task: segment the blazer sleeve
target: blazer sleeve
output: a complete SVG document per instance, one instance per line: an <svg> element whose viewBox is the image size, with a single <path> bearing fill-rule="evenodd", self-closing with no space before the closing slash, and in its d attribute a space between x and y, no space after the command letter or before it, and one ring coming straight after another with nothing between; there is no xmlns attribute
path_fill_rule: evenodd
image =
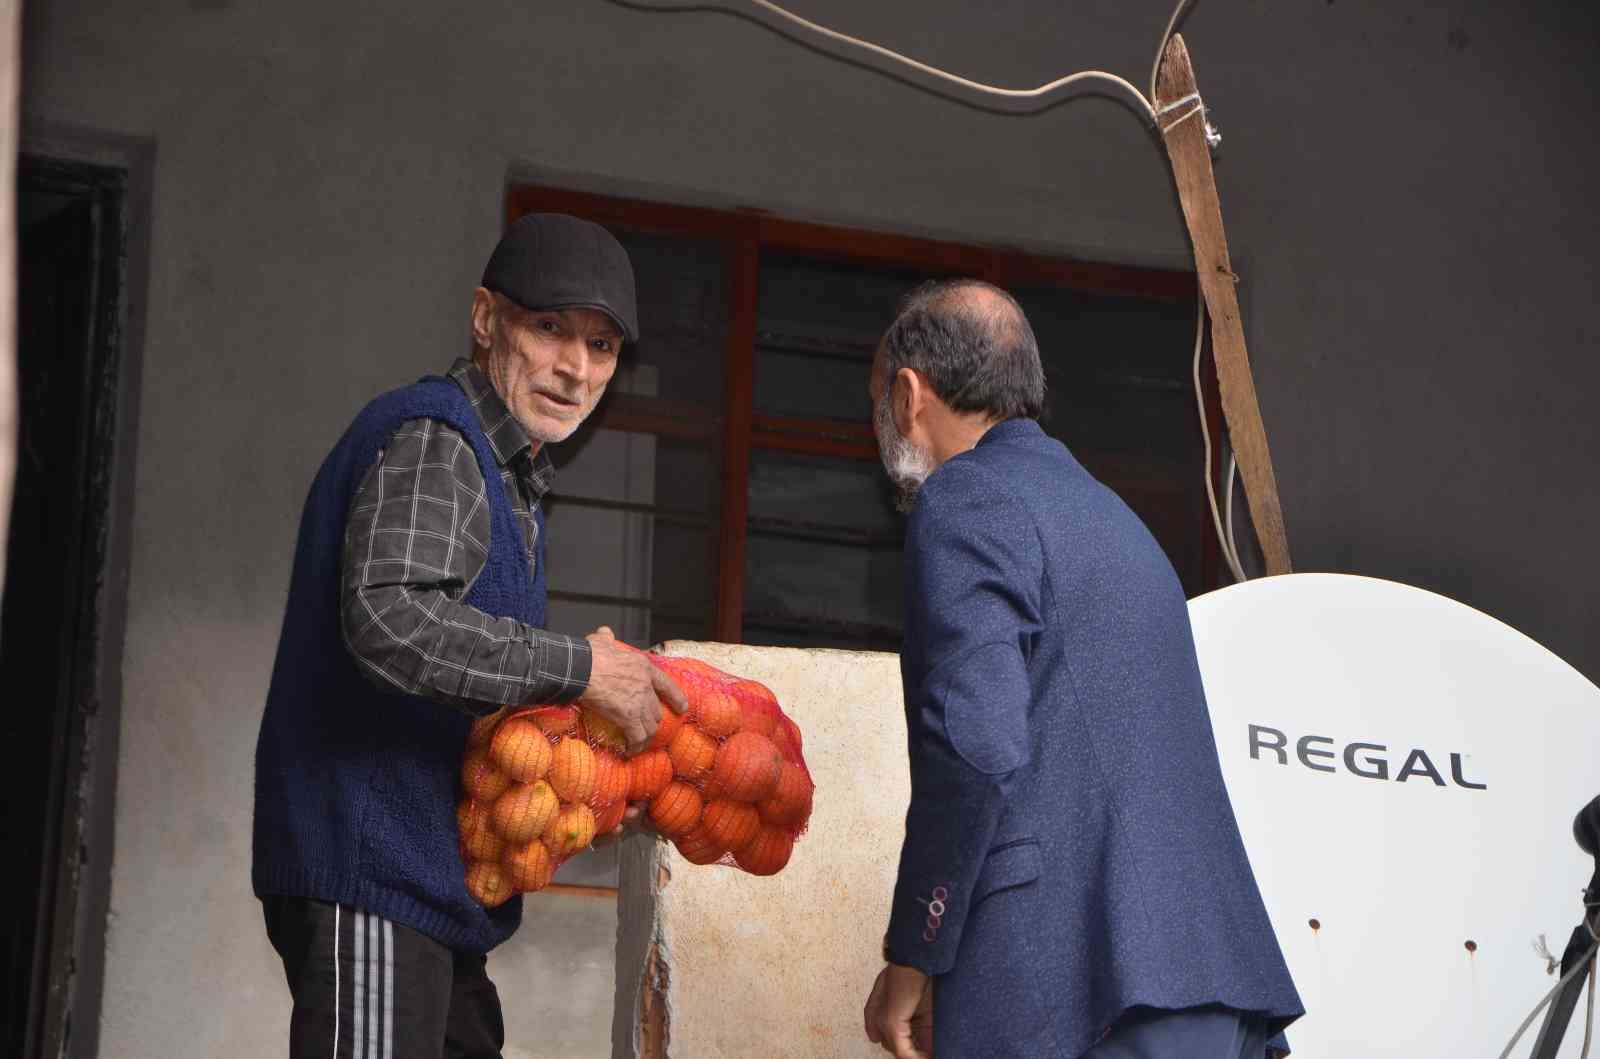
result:
<svg viewBox="0 0 1600 1059"><path fill-rule="evenodd" d="M1029 760L1032 693L1026 662L1042 625L1043 554L1032 518L1019 502L987 477L982 468L957 458L927 480L908 525L906 558L907 634L903 657L912 792L886 944L890 961L942 975L952 968L979 875L991 846L1016 770Z"/></svg>

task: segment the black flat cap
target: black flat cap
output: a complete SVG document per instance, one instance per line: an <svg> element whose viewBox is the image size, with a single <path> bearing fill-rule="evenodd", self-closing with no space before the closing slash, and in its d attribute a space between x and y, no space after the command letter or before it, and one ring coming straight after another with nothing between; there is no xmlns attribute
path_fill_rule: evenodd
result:
<svg viewBox="0 0 1600 1059"><path fill-rule="evenodd" d="M638 340L634 275L628 255L616 238L601 225L568 215L541 213L524 216L509 227L491 254L483 275L482 286L532 310L588 308L609 314L630 343Z"/></svg>

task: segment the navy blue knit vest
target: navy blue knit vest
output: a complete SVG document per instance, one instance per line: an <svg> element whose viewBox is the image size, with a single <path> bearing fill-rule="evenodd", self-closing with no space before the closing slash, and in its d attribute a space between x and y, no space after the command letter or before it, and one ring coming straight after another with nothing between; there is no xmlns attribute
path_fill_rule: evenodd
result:
<svg viewBox="0 0 1600 1059"><path fill-rule="evenodd" d="M520 898L487 913L465 890L454 809L460 760L471 722L464 713L425 698L381 689L362 674L344 642L340 614L341 558L348 510L367 470L402 421L422 417L444 421L472 443L492 508L489 553L483 569L464 597L467 603L491 615L543 626L545 603L542 520L532 578L523 534L510 505L494 455L473 407L453 380L431 377L377 398L361 412L324 462L311 486L301 522L285 616L257 748L252 876L256 893L306 897L354 906L418 930L454 950L487 951L510 936L521 920Z"/></svg>

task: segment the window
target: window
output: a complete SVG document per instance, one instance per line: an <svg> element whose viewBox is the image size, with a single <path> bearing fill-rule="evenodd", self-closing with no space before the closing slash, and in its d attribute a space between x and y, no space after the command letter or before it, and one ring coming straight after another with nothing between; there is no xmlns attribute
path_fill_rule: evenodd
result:
<svg viewBox="0 0 1600 1059"><path fill-rule="evenodd" d="M521 185L508 195L508 217L553 210L588 217L615 231L634 259L642 340L629 350L610 393L577 437L553 450L560 472L550 504L551 625L574 633L607 623L636 645L683 637L766 644L895 650L901 636L901 518L877 460L865 388L872 351L898 296L926 277L975 275L1010 289L1027 312L1040 341L1052 399L1042 424L1142 517L1165 549L1190 595L1215 587L1222 566L1204 495L1202 447L1190 382L1195 284L1191 273L1090 263L782 220L764 214L671 206ZM1206 407L1215 434L1221 415L1212 396Z"/></svg>

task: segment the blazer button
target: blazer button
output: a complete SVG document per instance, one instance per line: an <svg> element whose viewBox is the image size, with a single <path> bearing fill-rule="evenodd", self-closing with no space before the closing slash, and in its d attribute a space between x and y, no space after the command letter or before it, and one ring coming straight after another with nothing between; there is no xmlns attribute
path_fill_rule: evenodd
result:
<svg viewBox="0 0 1600 1059"><path fill-rule="evenodd" d="M929 929L924 931L922 936L924 941L930 943L934 942L936 939L936 933L931 929Z"/></svg>
<svg viewBox="0 0 1600 1059"><path fill-rule="evenodd" d="M927 928L932 931L936 931L940 928L941 921L940 917L936 915L929 915L926 920Z"/></svg>
<svg viewBox="0 0 1600 1059"><path fill-rule="evenodd" d="M932 892L932 897L937 901L943 902L947 900L949 895L947 889L942 886L937 886Z"/></svg>

